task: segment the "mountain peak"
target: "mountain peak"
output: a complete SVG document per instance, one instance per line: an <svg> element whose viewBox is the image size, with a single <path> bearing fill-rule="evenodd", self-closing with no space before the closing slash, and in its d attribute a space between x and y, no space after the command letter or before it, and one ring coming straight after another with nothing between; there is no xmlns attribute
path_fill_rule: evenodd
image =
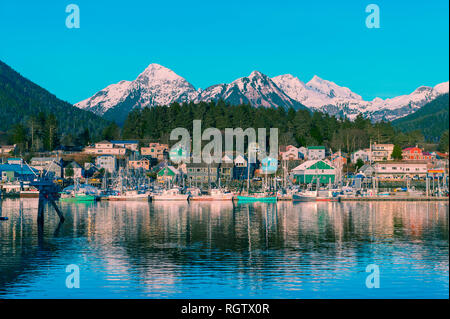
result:
<svg viewBox="0 0 450 319"><path fill-rule="evenodd" d="M141 79L144 78L148 80L152 79L159 80L177 80L181 78L181 77L171 70L161 65L155 63L152 63L138 76L137 80L141 78Z"/></svg>
<svg viewBox="0 0 450 319"><path fill-rule="evenodd" d="M258 77L265 77L265 75L259 71L255 70L249 75L249 78Z"/></svg>

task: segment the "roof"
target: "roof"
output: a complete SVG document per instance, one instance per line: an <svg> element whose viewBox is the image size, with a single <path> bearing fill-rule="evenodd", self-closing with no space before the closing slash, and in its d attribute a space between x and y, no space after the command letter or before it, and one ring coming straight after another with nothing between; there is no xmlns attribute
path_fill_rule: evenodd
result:
<svg viewBox="0 0 450 319"><path fill-rule="evenodd" d="M136 140L112 140L111 143L116 144L137 144L140 142Z"/></svg>
<svg viewBox="0 0 450 319"><path fill-rule="evenodd" d="M334 169L334 167L330 164L326 162L323 160L308 160L310 161L306 161L293 169L291 170L294 171L298 170L315 169Z"/></svg>
<svg viewBox="0 0 450 319"><path fill-rule="evenodd" d="M310 146L306 148L310 149L324 149L325 151L325 146Z"/></svg>
<svg viewBox="0 0 450 319"><path fill-rule="evenodd" d="M0 164L0 171L12 171L18 174L25 175L35 175L36 169L30 168L26 165L12 164Z"/></svg>

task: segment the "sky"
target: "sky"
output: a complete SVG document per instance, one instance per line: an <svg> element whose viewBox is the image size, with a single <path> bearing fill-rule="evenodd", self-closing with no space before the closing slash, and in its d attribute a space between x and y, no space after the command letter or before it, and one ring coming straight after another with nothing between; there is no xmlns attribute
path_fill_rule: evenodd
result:
<svg viewBox="0 0 450 319"><path fill-rule="evenodd" d="M213 0L171 1L136 0L119 1L89 0L2 1L0 3L0 59L24 76L64 100L75 104L109 85L124 80L133 80L151 63L161 64L183 77L197 88L205 88L214 84L230 82L257 70L271 77L289 73L307 83L314 75L347 87L367 100L377 97L386 98L410 93L421 85L434 86L449 79L449 0L331 1L278 0L218 1ZM366 28L366 7L372 3L377 4L380 10L380 28ZM80 10L80 28L66 28L66 5L77 4Z"/></svg>

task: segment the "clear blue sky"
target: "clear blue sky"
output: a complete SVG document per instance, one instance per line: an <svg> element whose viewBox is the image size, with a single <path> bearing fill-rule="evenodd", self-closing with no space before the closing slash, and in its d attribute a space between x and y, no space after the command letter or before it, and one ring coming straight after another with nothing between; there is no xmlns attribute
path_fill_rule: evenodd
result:
<svg viewBox="0 0 450 319"><path fill-rule="evenodd" d="M366 99L383 98L409 93L421 85L433 86L449 79L449 31L448 0L419 1L379 0L357 1L264 1L217 1L211 0L177 1L129 0L123 1L83 0L0 1L0 59L31 80L63 99L73 103L89 97L108 85L123 80L132 80L151 63L160 63L184 77L197 88L219 83L229 82L258 70L270 76L291 73L306 82L314 75L348 87ZM70 2L80 6L81 29L68 29L65 25L67 14L64 9ZM364 7L375 2L380 8L381 29L369 29L364 25L367 14Z"/></svg>

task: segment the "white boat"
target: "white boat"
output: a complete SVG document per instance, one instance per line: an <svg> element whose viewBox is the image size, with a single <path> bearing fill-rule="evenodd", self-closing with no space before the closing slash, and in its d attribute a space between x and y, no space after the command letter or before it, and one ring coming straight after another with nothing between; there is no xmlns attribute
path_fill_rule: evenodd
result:
<svg viewBox="0 0 450 319"><path fill-rule="evenodd" d="M305 191L300 191L302 192L295 193L291 196L293 201L308 202L320 201L335 202L340 201L340 197L338 196L334 196L332 191L319 191L307 190Z"/></svg>
<svg viewBox="0 0 450 319"><path fill-rule="evenodd" d="M234 195L233 193L224 191L220 189L211 189L210 194L204 195L198 194L190 196L190 200L195 201L230 201L233 199Z"/></svg>
<svg viewBox="0 0 450 319"><path fill-rule="evenodd" d="M159 193L152 194L151 196L151 200L156 201L186 201L188 200L190 195L188 194L181 194L180 190L177 188L173 188L171 189L165 190Z"/></svg>
<svg viewBox="0 0 450 319"><path fill-rule="evenodd" d="M150 193L148 192L139 192L136 190L130 190L126 191L122 192L124 193L119 193L115 195L109 195L105 198L110 201L148 201L149 199Z"/></svg>

